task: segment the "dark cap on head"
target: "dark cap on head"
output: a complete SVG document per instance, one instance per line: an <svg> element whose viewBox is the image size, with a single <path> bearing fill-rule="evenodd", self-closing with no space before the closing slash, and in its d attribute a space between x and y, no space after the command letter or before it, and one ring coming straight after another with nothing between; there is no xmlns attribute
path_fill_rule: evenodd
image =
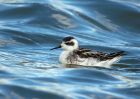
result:
<svg viewBox="0 0 140 99"><path fill-rule="evenodd" d="M69 41L75 38L71 36L67 36L69 37L66 37L62 40L66 42L67 41Z"/></svg>

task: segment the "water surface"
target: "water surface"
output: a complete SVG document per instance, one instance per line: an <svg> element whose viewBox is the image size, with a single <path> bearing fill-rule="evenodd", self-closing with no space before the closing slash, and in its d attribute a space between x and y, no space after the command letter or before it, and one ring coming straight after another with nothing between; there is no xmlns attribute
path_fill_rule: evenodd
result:
<svg viewBox="0 0 140 99"><path fill-rule="evenodd" d="M0 78L0 99L139 99L140 97L140 27L140 0L29 0L1 0L0 3ZM53 47L54 47L60 43L62 38L69 35L73 36L79 40L81 46L95 50L107 52L113 52L117 51L122 50L126 51L127 55L122 58L121 61L111 67L113 68L82 67L74 68L75 67L67 68L58 62L58 58L61 51L61 49L53 51L48 50Z"/></svg>

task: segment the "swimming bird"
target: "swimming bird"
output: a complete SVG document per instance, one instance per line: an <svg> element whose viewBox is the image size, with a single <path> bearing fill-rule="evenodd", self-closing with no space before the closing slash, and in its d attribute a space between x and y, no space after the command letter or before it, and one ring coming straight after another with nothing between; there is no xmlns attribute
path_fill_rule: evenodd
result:
<svg viewBox="0 0 140 99"><path fill-rule="evenodd" d="M97 51L93 51L89 49L84 48L80 48L78 42L74 37L70 36L63 38L61 45L60 43L60 45L56 47L51 49L52 50L60 48L64 49L63 50L63 51L59 57L59 61L63 64L65 65L70 64L80 65L87 66L92 66L105 67L109 67L113 64L119 61L124 54L125 56L125 52L123 51L121 51L113 53L106 53Z"/></svg>

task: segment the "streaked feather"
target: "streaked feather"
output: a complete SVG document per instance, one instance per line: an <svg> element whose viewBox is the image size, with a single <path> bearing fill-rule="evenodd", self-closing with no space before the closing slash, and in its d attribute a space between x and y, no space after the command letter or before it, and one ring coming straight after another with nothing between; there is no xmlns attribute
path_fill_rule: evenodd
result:
<svg viewBox="0 0 140 99"><path fill-rule="evenodd" d="M76 51L75 49L74 54L76 54L81 58L91 58L89 57L95 58L101 61L109 60L115 58L113 57L123 56L124 55L124 51L120 51L115 53L108 53L110 54L96 51L95 52L89 49L86 49L82 48L77 50Z"/></svg>

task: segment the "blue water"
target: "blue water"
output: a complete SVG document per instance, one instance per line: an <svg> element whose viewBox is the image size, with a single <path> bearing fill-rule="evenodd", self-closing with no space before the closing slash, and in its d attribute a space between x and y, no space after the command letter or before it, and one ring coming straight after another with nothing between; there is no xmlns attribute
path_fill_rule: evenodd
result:
<svg viewBox="0 0 140 99"><path fill-rule="evenodd" d="M0 99L140 99L140 0L1 0L0 3ZM95 50L107 52L113 52L117 51L122 50L126 51L127 55L122 58L119 62L115 64L110 68L106 68L88 67L84 66L75 68L75 66L69 67L65 67L59 63L58 59L61 49L52 51L48 50L53 47L54 47L60 43L62 38L69 35L73 36L79 40L81 46Z"/></svg>

